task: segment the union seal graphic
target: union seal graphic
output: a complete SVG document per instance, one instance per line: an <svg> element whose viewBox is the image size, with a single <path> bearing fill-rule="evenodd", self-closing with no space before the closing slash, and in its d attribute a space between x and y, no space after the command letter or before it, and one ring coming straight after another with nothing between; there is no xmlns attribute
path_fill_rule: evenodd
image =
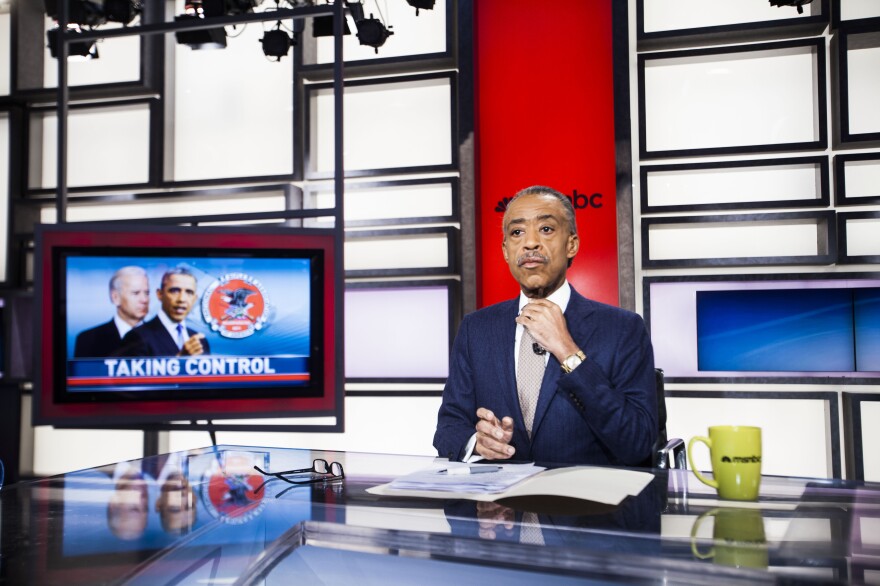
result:
<svg viewBox="0 0 880 586"><path fill-rule="evenodd" d="M246 338L268 325L270 305L266 291L260 281L244 273L230 273L213 282L206 290L202 298L202 312L204 320L209 324L212 330L227 338Z"/></svg>

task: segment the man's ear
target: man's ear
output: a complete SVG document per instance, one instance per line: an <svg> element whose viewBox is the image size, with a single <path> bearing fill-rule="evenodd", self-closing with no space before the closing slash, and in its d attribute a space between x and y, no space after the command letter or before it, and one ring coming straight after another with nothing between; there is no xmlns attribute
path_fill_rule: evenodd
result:
<svg viewBox="0 0 880 586"><path fill-rule="evenodd" d="M119 292L114 289L115 290L111 290L110 294L110 298L112 303L115 307L119 307L121 304L121 297L119 293Z"/></svg>
<svg viewBox="0 0 880 586"><path fill-rule="evenodd" d="M506 245L506 240L505 238L502 242L502 251L504 259L507 263L508 259L508 252L505 245Z"/></svg>
<svg viewBox="0 0 880 586"><path fill-rule="evenodd" d="M570 259L574 258L577 253L579 249L579 238L577 234L569 234L567 253L567 257Z"/></svg>

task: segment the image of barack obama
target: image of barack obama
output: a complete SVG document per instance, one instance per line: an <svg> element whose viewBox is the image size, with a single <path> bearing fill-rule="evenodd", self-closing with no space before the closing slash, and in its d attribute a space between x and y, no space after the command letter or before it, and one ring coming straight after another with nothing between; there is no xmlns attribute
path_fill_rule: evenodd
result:
<svg viewBox="0 0 880 586"><path fill-rule="evenodd" d="M521 290L520 297L477 310L463 319L453 344L449 374L443 393L434 440L439 455L454 460L511 460L569 464L645 465L658 434L656 389L652 346L644 323L640 315L584 297L570 285L565 276L580 247L573 206L564 194L545 186L533 186L520 191L509 203L503 218L502 254Z"/></svg>
<svg viewBox="0 0 880 586"><path fill-rule="evenodd" d="M141 324L149 312L149 286L147 272L140 266L127 266L119 269L114 273L109 282L110 301L116 308L116 313L110 321L83 331L77 335L74 347L74 357L78 358L111 356L119 350L124 336L133 328Z"/></svg>
<svg viewBox="0 0 880 586"><path fill-rule="evenodd" d="M166 356L194 356L210 353L208 343L203 334L187 327L186 318L197 302L197 280L194 274L184 267L176 267L165 272L156 293L161 306L155 317L129 332L123 340L121 356L143 357Z"/></svg>

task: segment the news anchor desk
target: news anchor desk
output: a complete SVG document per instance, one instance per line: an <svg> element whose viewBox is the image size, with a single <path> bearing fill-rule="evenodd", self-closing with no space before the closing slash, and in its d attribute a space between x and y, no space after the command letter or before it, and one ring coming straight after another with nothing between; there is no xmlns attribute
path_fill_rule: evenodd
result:
<svg viewBox="0 0 880 586"><path fill-rule="evenodd" d="M375 496L366 489L432 465L433 458L233 446L219 446L122 463L0 488L0 583L7 584L374 584L484 584L653 583L678 584L835 583L880 583L880 485L821 479L763 477L760 502L745 505L720 501L688 472L652 471L653 479L641 493L613 506L557 497L519 497L494 505L472 501ZM294 486L275 480L255 491L263 476L247 477L255 463L272 471L308 468L316 457L341 463L346 473L343 482ZM240 491L226 478L244 474L251 491Z"/></svg>

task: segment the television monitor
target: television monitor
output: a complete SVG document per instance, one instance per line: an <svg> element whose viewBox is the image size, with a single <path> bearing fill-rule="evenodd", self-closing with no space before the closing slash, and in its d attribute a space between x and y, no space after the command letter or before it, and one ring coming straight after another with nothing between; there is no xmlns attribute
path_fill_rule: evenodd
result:
<svg viewBox="0 0 880 586"><path fill-rule="evenodd" d="M341 416L341 376L337 372L334 237L332 230L265 227L171 227L137 228L106 224L40 225L36 232L37 364L34 393L34 423L69 427L130 426L177 421L303 416Z"/></svg>

